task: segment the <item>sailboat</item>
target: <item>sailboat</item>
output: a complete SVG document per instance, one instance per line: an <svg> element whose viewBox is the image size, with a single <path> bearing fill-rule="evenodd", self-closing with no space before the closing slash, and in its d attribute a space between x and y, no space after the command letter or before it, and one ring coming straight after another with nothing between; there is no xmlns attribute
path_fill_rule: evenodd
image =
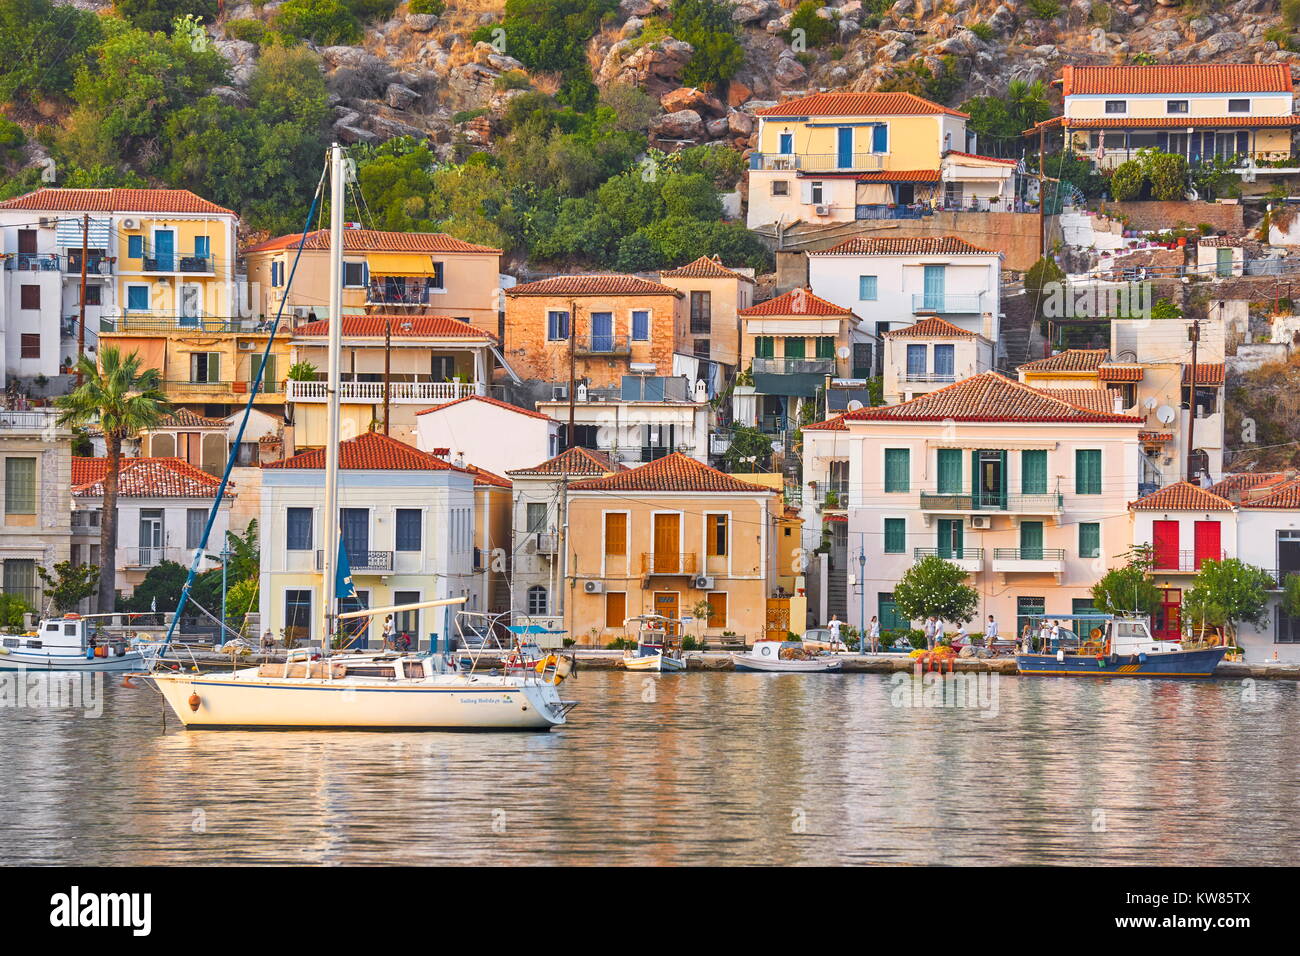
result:
<svg viewBox="0 0 1300 956"><path fill-rule="evenodd" d="M464 596L382 607L338 612L337 599L351 596L351 584L337 519L325 522L326 540L323 552L323 646L316 660L310 650L289 655L288 661L206 674L153 671L151 678L184 726L193 729L544 730L563 724L575 702L561 699L558 689L566 674L561 667L546 667L503 674L458 668L451 655L433 647L429 653L375 652L330 654L331 637L354 621L425 608L464 604ZM327 380L328 408L324 509L326 515L338 515L338 472L342 262L345 158L337 143L330 148L331 219L329 341ZM197 562L182 594L173 626L184 606ZM224 477L214 512L226 485ZM256 385L251 389L246 419Z"/></svg>

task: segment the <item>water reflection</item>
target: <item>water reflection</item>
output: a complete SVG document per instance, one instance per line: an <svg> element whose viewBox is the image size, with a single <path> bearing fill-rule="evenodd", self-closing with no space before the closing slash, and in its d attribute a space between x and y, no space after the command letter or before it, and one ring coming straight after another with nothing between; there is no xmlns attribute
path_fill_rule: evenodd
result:
<svg viewBox="0 0 1300 956"><path fill-rule="evenodd" d="M891 678L874 675L803 676L747 674L638 675L586 672L570 688L582 703L568 727L545 735L183 732L152 691L106 685L103 718L84 719L75 711L19 708L0 711L0 862L116 864L761 863L1046 863L1293 864L1300 839L1297 817L1300 697L1295 684L1259 682L1252 702L1237 682L1000 680L995 719L972 709L893 707Z"/></svg>

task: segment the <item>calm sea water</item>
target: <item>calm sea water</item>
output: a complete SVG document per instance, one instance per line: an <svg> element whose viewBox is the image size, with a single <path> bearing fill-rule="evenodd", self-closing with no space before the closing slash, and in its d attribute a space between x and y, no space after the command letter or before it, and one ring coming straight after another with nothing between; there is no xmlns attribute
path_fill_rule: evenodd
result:
<svg viewBox="0 0 1300 956"><path fill-rule="evenodd" d="M1098 681L1000 678L994 717L972 708L896 707L890 676L703 673L649 677L618 672L582 672L565 690L582 702L567 727L545 734L183 732L152 689L125 689L106 678L104 716L89 720L73 709L0 709L0 862L7 864L874 864L1295 864L1300 856L1300 691L1290 682L1236 682Z"/></svg>

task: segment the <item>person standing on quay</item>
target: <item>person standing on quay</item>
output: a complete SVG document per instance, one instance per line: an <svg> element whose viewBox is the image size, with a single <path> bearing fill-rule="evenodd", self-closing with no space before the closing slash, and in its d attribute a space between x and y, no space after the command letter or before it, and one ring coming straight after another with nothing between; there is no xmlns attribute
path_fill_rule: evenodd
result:
<svg viewBox="0 0 1300 956"><path fill-rule="evenodd" d="M926 619L924 626L924 633L926 640L928 650L933 650L935 646L936 621L933 615Z"/></svg>
<svg viewBox="0 0 1300 956"><path fill-rule="evenodd" d="M872 654L877 653L879 645L880 631L880 626L877 617L873 615L870 621L869 628L869 636Z"/></svg>
<svg viewBox="0 0 1300 956"><path fill-rule="evenodd" d="M992 649L998 632L997 625L994 616L989 614L985 628L985 643L987 648Z"/></svg>

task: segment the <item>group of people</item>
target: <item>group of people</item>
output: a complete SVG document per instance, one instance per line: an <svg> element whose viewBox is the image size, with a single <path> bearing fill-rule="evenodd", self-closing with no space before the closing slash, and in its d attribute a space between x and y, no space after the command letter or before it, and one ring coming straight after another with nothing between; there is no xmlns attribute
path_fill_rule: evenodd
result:
<svg viewBox="0 0 1300 956"><path fill-rule="evenodd" d="M1020 641L1023 653L1042 652L1057 649L1060 640L1062 629L1059 621L1043 619L1036 631L1028 621L1023 626L1020 637Z"/></svg>
<svg viewBox="0 0 1300 956"><path fill-rule="evenodd" d="M947 635L946 624L942 619L932 615L926 619L923 628L927 649L931 650L944 642ZM876 653L880 648L881 629L878 617L873 615L866 627L865 639L862 647L864 652ZM983 632L985 646L992 647L998 633L998 627L994 615L989 614ZM832 640L838 643L841 639L840 633L844 623L833 613L827 626L830 631ZM959 643L969 643L969 634L966 623L958 623L954 638Z"/></svg>

